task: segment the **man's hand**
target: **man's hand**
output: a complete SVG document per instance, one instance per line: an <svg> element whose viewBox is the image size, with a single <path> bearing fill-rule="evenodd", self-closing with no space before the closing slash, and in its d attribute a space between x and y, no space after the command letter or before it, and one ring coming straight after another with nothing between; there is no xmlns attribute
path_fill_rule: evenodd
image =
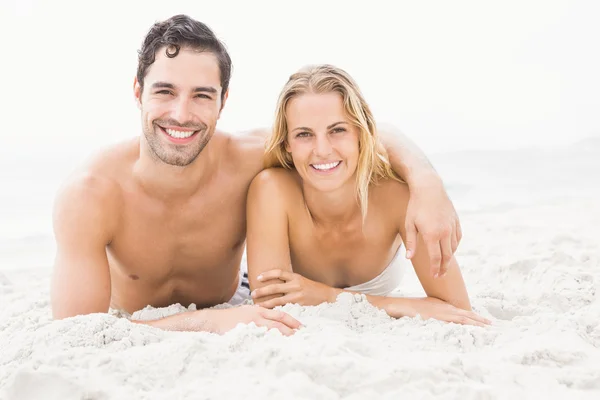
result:
<svg viewBox="0 0 600 400"><path fill-rule="evenodd" d="M431 262L431 272L433 276L441 276L446 272L447 266L460 242L462 235L459 221L455 210L444 189L442 181L421 149L416 145L396 127L392 125L379 123L378 131L381 142L387 151L392 168L409 186L411 194L406 217L407 251L407 258L411 258L415 254L417 243L417 233L421 234L425 243Z"/></svg>
<svg viewBox="0 0 600 400"><path fill-rule="evenodd" d="M206 309L178 314L157 320L146 321L132 320L135 323L153 326L161 329L175 331L205 331L219 334L223 334L229 331L239 324L248 324L253 322L258 326L270 329L276 329L286 336L292 335L295 329L301 328L301 323L286 313L280 311L272 310L253 305L245 305L226 309Z"/></svg>
<svg viewBox="0 0 600 400"><path fill-rule="evenodd" d="M295 329L300 328L301 323L285 312L268 309L254 305L246 305L227 309L205 310L213 314L209 323L211 331L221 334L232 329L239 323L246 324L253 322L258 326L270 329L277 329L284 335L289 336L293 334Z"/></svg>
<svg viewBox="0 0 600 400"><path fill-rule="evenodd" d="M412 258L417 248L417 233L421 234L427 248L431 264L430 269L434 277L443 276L447 271L448 265L462 238L462 233L459 219L454 207L438 177L432 177L410 187L410 196L405 223L407 258Z"/></svg>
<svg viewBox="0 0 600 400"><path fill-rule="evenodd" d="M279 269L275 269L263 273L257 277L257 281L264 282L275 280L275 282L263 287L257 289L252 292L252 296L259 305L267 308L271 308L284 305L288 303L294 303L306 306L309 305L317 305L324 302L335 301L335 290L324 284L310 280L298 274L292 272ZM262 302L259 299L274 295L279 295L281 296Z"/></svg>

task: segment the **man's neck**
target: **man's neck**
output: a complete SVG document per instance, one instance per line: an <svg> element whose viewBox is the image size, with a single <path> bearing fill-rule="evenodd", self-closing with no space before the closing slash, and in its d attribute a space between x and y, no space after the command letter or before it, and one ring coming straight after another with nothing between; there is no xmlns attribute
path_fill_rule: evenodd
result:
<svg viewBox="0 0 600 400"><path fill-rule="evenodd" d="M140 184L150 195L164 200L171 199L175 200L188 198L198 191L199 187L209 181L215 166L214 147L214 138L208 143L192 163L185 166L177 166L168 164L159 159L152 151L145 140L141 137L139 158L134 167L133 175Z"/></svg>

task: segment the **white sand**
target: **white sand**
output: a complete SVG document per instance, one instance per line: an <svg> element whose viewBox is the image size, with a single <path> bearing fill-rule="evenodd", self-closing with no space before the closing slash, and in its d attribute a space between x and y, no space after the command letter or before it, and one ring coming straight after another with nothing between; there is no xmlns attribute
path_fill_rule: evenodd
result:
<svg viewBox="0 0 600 400"><path fill-rule="evenodd" d="M527 155L541 170L526 176L517 160L511 173L503 171L504 181L490 168L476 178L480 185L457 199L465 236L457 254L476 310L495 321L488 329L407 318L394 320L353 295L341 295L336 304L307 307L289 305L283 308L307 326L290 338L252 326L240 326L225 335L165 332L109 315L92 315L52 323L49 315L49 268L10 270L0 274L0 399L254 399L277 398L329 399L411 398L418 399L600 399L600 192L597 174L600 164L583 146L576 157ZM400 290L405 294L422 294L411 268ZM493 188L504 197L473 208L467 199L482 198ZM448 181L474 167L461 157L463 164L448 164L446 171L455 168ZM183 307L173 306L168 310L147 310L139 315L149 319L158 314L183 311Z"/></svg>

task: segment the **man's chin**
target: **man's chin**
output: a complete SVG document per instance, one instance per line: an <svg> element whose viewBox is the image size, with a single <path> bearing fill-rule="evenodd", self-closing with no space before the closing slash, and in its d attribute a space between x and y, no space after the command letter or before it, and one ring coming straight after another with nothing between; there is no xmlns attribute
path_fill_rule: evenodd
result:
<svg viewBox="0 0 600 400"><path fill-rule="evenodd" d="M197 159L201 152L199 152L194 155L172 154L163 154L161 158L159 155L159 159L164 163L172 166L183 167L187 166L193 163Z"/></svg>
<svg viewBox="0 0 600 400"><path fill-rule="evenodd" d="M146 137L148 144L156 159L160 160L162 163L173 166L184 167L193 163L201 154L210 140L211 135L205 129L194 134L192 141L184 144L174 143L168 138L166 134L160 131L160 128L156 127L154 138Z"/></svg>

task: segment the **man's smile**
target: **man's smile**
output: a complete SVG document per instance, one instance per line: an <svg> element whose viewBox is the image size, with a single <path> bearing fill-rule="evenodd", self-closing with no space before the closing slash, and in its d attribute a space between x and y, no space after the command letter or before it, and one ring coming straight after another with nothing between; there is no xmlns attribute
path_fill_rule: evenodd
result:
<svg viewBox="0 0 600 400"><path fill-rule="evenodd" d="M191 142L196 135L200 130L192 130L184 128L165 128L157 125L160 131L162 131L165 135L171 142L179 144L183 144Z"/></svg>

